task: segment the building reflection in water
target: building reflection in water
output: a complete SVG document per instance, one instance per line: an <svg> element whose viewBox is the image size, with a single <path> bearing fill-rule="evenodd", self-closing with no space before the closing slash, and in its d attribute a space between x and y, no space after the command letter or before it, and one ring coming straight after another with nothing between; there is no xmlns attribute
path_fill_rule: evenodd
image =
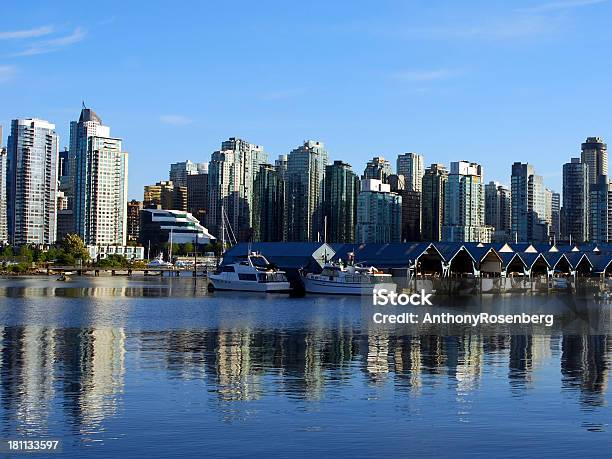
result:
<svg viewBox="0 0 612 459"><path fill-rule="evenodd" d="M469 418L471 402L470 395L479 387L486 372L506 373L511 393L519 397L531 386L541 366L560 365L561 387L568 394L573 395L585 410L605 405L611 346L606 336L491 336L469 335L457 337L423 336L397 336L380 333L364 335L351 326L328 328L316 325L311 329L255 329L247 328L141 331L132 333L130 349L137 353L138 365L161 372L161 379L198 380L224 404L240 401L254 401L269 395L282 395L291 400L313 401L328 397L343 397L343 387L362 383L376 388L390 383L397 393L419 396L428 388L444 385L453 388L460 418ZM99 431L104 420L117 414L122 405L126 371L126 333L122 327L53 328L38 326L2 327L0 334L1 356L0 394L4 429L15 428L16 432L44 430L53 408L59 399L67 422L81 433Z"/></svg>

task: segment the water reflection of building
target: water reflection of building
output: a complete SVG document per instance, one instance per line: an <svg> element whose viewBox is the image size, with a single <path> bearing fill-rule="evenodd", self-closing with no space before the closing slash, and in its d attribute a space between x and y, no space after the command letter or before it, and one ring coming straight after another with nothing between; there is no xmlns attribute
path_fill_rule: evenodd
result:
<svg viewBox="0 0 612 459"><path fill-rule="evenodd" d="M125 374L125 331L120 328L89 328L85 329L63 329L56 332L57 340L57 359L63 371L61 379L64 400L63 405L71 424L82 431L88 431L99 425L104 419L116 413L119 397L123 390Z"/></svg>
<svg viewBox="0 0 612 459"><path fill-rule="evenodd" d="M368 337L368 341L366 363L366 369L368 374L371 378L376 383L385 381L390 369L388 360L389 356L389 336L385 333L379 333L377 334L370 334Z"/></svg>
<svg viewBox="0 0 612 459"><path fill-rule="evenodd" d="M38 428L45 425L50 412L51 402L54 396L53 382L54 378L54 353L53 330L39 326L27 327L6 327L2 330L1 387L1 398L3 408L14 415L21 424L21 428L26 430Z"/></svg>
<svg viewBox="0 0 612 459"><path fill-rule="evenodd" d="M221 398L227 400L252 400L261 397L261 387L258 375L252 375L250 348L250 334L249 330L240 331L236 330L225 332L218 335L217 356L217 367L218 389Z"/></svg>
<svg viewBox="0 0 612 459"><path fill-rule="evenodd" d="M608 340L606 336L564 336L562 340L561 371L563 378L563 386L567 388L578 388L581 393L581 402L586 405L599 406L605 404L605 395L607 388L609 367L608 362L609 351L608 346Z"/></svg>

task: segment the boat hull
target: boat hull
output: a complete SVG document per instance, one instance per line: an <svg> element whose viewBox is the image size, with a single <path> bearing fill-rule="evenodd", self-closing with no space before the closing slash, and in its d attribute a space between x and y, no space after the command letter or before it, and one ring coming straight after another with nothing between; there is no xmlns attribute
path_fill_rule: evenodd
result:
<svg viewBox="0 0 612 459"><path fill-rule="evenodd" d="M396 284L390 283L377 283L373 284L363 283L348 283L328 281L306 277L302 277L306 293L327 294L350 295L372 295L375 287L378 291L384 289L391 293L396 291L397 287Z"/></svg>
<svg viewBox="0 0 612 459"><path fill-rule="evenodd" d="M256 282L252 281L230 280L216 278L210 274L209 279L215 290L232 291L243 291L269 293L287 293L291 291L291 287L289 282Z"/></svg>

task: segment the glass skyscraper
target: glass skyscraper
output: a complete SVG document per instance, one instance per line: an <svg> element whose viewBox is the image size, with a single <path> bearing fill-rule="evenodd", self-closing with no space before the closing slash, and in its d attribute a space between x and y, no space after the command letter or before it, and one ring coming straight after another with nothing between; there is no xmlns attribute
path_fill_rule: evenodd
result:
<svg viewBox="0 0 612 459"><path fill-rule="evenodd" d="M349 164L339 161L336 161L331 165L326 166L325 183L324 216L325 234L325 242L337 242L350 243L355 242L356 208L357 200L357 196L359 189L359 180Z"/></svg>
<svg viewBox="0 0 612 459"><path fill-rule="evenodd" d="M448 180L448 171L443 164L439 164L433 163L425 172L422 185L422 238L426 241L440 241L442 236L442 228L444 220L444 197L446 181Z"/></svg>
<svg viewBox="0 0 612 459"><path fill-rule="evenodd" d="M27 244L43 245L55 243L56 238L58 170L58 137L55 131L55 125L41 119L19 119L12 121L7 153L8 166L7 179L7 218L9 238L10 243L18 245Z"/></svg>
<svg viewBox="0 0 612 459"><path fill-rule="evenodd" d="M563 164L563 219L562 224L564 232L564 237L578 243L586 241L588 237L589 222L588 224L589 180L588 164L581 162L580 158L572 158L570 163Z"/></svg>
<svg viewBox="0 0 612 459"><path fill-rule="evenodd" d="M308 140L302 145L295 149L288 155L287 160L285 203L286 219L288 227L286 237L287 241L317 241L323 239L323 209L325 168L328 161L328 155L322 142Z"/></svg>
<svg viewBox="0 0 612 459"><path fill-rule="evenodd" d="M253 234L253 191L254 181L260 165L268 162L268 156L262 147L237 138L232 137L222 143L221 149L213 153L208 169L208 195L207 222L212 234L218 235L218 239L222 239L220 232L223 224L224 213L237 240L242 241L252 240Z"/></svg>
<svg viewBox="0 0 612 459"><path fill-rule="evenodd" d="M445 188L444 222L442 230L442 240L454 242L490 242L490 234L485 230L484 219L484 194L483 171L481 165L465 161L451 162L451 170Z"/></svg>

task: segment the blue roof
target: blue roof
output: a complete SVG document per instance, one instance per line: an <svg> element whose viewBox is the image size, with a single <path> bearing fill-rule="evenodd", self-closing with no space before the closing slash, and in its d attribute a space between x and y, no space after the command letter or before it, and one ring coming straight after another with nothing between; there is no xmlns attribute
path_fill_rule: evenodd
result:
<svg viewBox="0 0 612 459"><path fill-rule="evenodd" d="M543 253L543 256L547 262L550 267L554 267L558 263L560 259L564 257L564 254L560 252L545 252L547 253Z"/></svg>
<svg viewBox="0 0 612 459"><path fill-rule="evenodd" d="M587 259L588 257L593 266L593 272L600 273L604 272L605 270L612 261L612 253L602 253L597 255L587 254Z"/></svg>
<svg viewBox="0 0 612 459"><path fill-rule="evenodd" d="M585 254L584 252L569 252L565 254L570 264L574 270L578 266ZM586 257L586 258L589 263L589 264L594 265L593 264L589 259L589 257Z"/></svg>
<svg viewBox="0 0 612 459"><path fill-rule="evenodd" d="M518 258L524 265L524 262L517 253L513 252L501 252L497 254L501 257L503 265L506 267L510 264L515 257L519 257Z"/></svg>
<svg viewBox="0 0 612 459"><path fill-rule="evenodd" d="M348 253L353 252L355 255L355 262L367 264L382 268L391 268L408 267L425 251L430 244L422 242L420 243L389 243L385 244L377 243L349 244L344 244L335 254L332 260L348 260Z"/></svg>
<svg viewBox="0 0 612 459"><path fill-rule="evenodd" d="M334 254L333 249L325 244L316 242L259 242L257 243L239 243L232 247L224 253L223 263L232 263L236 258L245 256L250 252L258 252L262 254L271 262L282 268L300 268L308 266L311 262L315 253L325 245L329 251L328 256L331 260Z"/></svg>
<svg viewBox="0 0 612 459"><path fill-rule="evenodd" d="M530 253L532 252L526 253L525 252L519 254L520 258L523 260L527 267L532 268L538 258L541 258L546 264L550 266L548 263L546 259L542 254L538 253Z"/></svg>

